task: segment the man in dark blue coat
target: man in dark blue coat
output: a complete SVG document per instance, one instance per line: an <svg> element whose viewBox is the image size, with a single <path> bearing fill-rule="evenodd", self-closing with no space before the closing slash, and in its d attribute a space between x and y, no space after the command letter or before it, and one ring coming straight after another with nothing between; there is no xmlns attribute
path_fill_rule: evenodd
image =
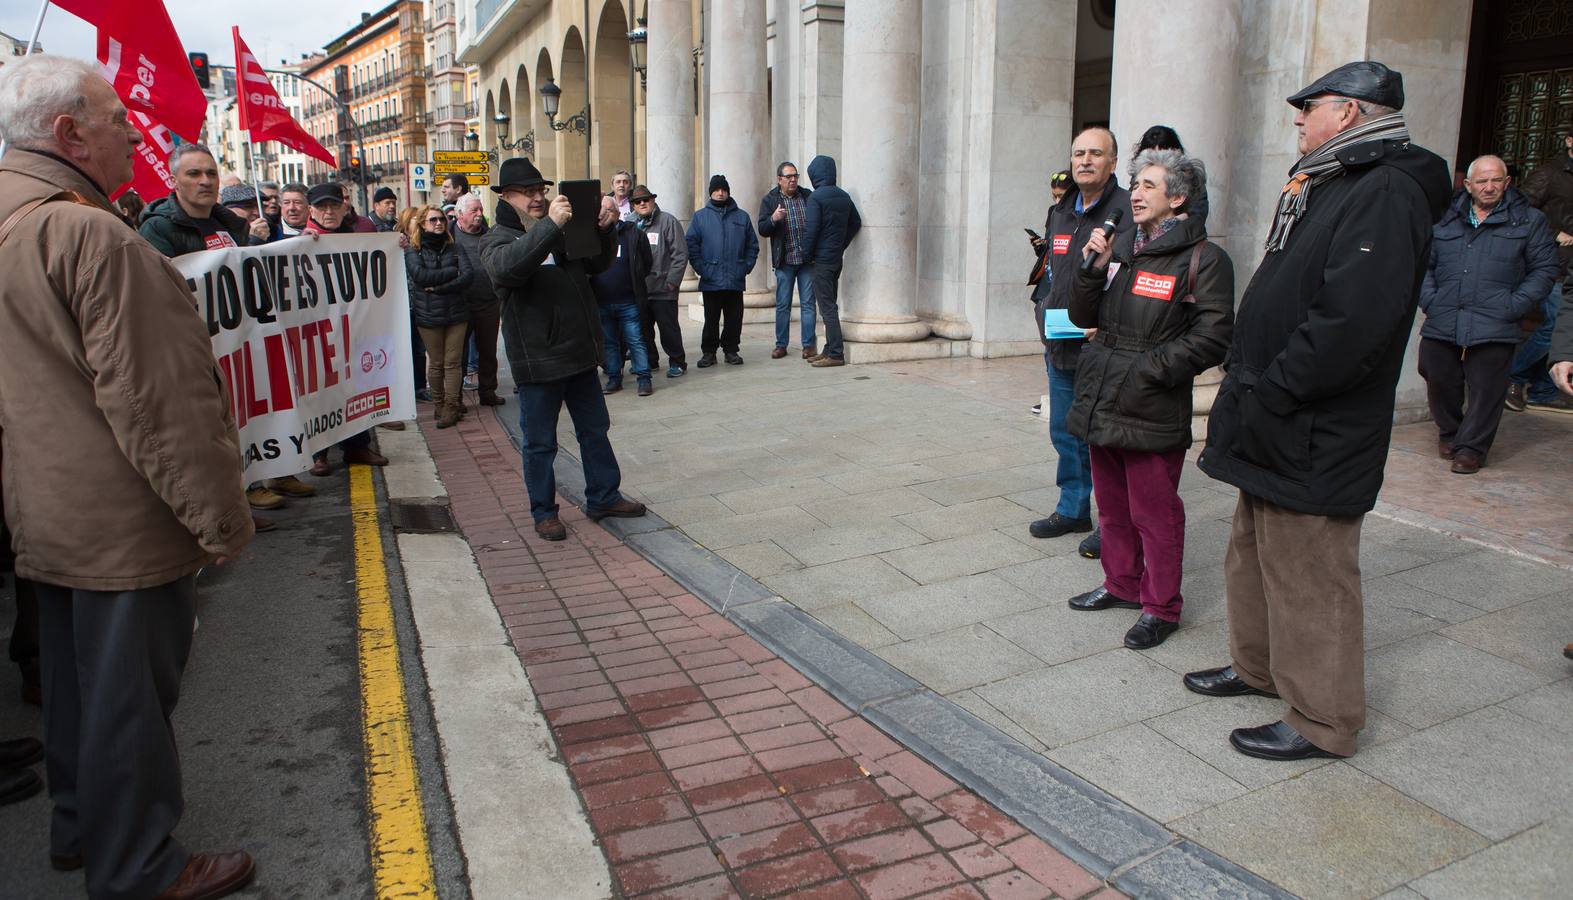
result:
<svg viewBox="0 0 1573 900"><path fill-rule="evenodd" d="M731 198L729 184L724 175L716 174L709 181L710 202L695 212L685 236L690 263L698 276L703 299L704 319L698 368L715 366L717 348L724 351L726 362L732 365L744 364L739 352L743 312L743 295L746 278L757 261L759 247L752 220Z"/></svg>
<svg viewBox="0 0 1573 900"><path fill-rule="evenodd" d="M1469 165L1465 186L1433 231L1434 237L1419 302L1426 315L1419 350L1419 369L1426 382L1430 412L1439 429L1439 456L1452 460L1451 472L1472 475L1484 465L1503 413L1513 358L1520 336L1519 321L1542 305L1561 267L1547 221L1510 183L1504 162L1496 156L1481 156Z"/></svg>
<svg viewBox="0 0 1573 900"><path fill-rule="evenodd" d="M1241 490L1225 562L1231 665L1185 675L1187 689L1216 697L1251 693L1282 697L1288 707L1280 722L1232 731L1229 742L1242 754L1276 761L1352 755L1365 720L1363 613L1358 547L1363 516L1375 505L1391 435L1395 391L1411 329L1435 223L1452 193L1448 168L1438 156L1413 144L1404 119L1402 77L1378 62L1361 61L1341 66L1292 96L1301 155L1280 195L1266 244L1266 253L1241 301L1219 394L1209 415L1208 444L1198 462L1204 472Z"/></svg>
<svg viewBox="0 0 1573 900"><path fill-rule="evenodd" d="M843 344L837 301L839 280L845 251L861 227L861 218L850 196L836 184L836 165L833 158L820 154L809 163L808 172L813 188L807 204L804 240L807 257L813 262L812 294L825 331L824 353L808 356L810 363L816 367L845 366Z"/></svg>

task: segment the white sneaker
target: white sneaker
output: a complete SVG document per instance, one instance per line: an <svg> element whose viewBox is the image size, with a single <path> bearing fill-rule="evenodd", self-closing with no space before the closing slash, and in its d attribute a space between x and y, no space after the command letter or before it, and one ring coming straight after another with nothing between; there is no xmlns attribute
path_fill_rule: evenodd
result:
<svg viewBox="0 0 1573 900"><path fill-rule="evenodd" d="M1034 415L1041 415L1042 411L1041 406L1042 406L1041 402L1037 404L1034 404L1031 408L1031 413Z"/></svg>

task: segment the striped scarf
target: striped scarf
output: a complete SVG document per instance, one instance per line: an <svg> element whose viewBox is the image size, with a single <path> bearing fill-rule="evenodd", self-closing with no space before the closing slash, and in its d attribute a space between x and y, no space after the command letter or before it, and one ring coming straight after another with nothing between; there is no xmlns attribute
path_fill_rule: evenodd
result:
<svg viewBox="0 0 1573 900"><path fill-rule="evenodd" d="M1343 174L1345 165L1336 157L1338 153L1358 144L1380 140L1410 141L1410 137L1402 113L1397 112L1369 119L1348 130L1338 133L1296 163L1281 194L1265 247L1269 254L1284 249L1292 228L1308 209L1312 188Z"/></svg>

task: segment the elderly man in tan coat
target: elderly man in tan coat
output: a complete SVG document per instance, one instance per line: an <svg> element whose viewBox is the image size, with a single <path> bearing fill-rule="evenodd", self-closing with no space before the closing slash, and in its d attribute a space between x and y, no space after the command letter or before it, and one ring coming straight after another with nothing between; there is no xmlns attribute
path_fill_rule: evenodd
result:
<svg viewBox="0 0 1573 900"><path fill-rule="evenodd" d="M177 270L113 212L107 194L130 179L139 138L113 90L87 62L36 54L0 69L0 136L8 145L0 165L0 324L0 437L5 519L13 535L17 574L36 583L39 603L53 866L63 871L85 867L86 891L92 897L216 897L245 886L254 870L247 853L189 854L172 836L183 806L178 749L170 721L192 640L197 570L235 556L253 536L237 438L206 332Z"/></svg>

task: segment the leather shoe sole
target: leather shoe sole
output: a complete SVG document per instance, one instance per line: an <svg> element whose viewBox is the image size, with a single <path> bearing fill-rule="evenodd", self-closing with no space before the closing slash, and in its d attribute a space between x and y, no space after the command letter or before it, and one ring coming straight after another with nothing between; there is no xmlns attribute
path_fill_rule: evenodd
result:
<svg viewBox="0 0 1573 900"><path fill-rule="evenodd" d="M1311 743L1282 720L1268 725L1252 728L1241 728L1231 731L1229 741L1235 750L1247 756L1272 761L1292 761L1321 758L1342 759L1347 757L1320 748Z"/></svg>
<svg viewBox="0 0 1573 900"><path fill-rule="evenodd" d="M1471 475L1477 473L1483 464L1479 458L1469 454L1461 453L1453 457L1450 471L1455 474Z"/></svg>
<svg viewBox="0 0 1573 900"><path fill-rule="evenodd" d="M1101 586L1094 590L1074 596L1067 601L1069 607L1074 610L1081 611L1098 611L1116 608L1141 609L1141 604L1118 597L1108 592L1105 587Z"/></svg>
<svg viewBox="0 0 1573 900"><path fill-rule="evenodd" d="M609 507L601 508L585 507L585 513L593 522L609 517L624 517L628 518L644 516L647 511L644 504L625 499Z"/></svg>
<svg viewBox="0 0 1573 900"><path fill-rule="evenodd" d="M63 872L75 871L82 868L83 860L80 854L70 855L62 855L50 854L49 860L52 870Z"/></svg>
<svg viewBox="0 0 1573 900"><path fill-rule="evenodd" d="M1144 614L1127 632L1123 639L1124 647L1135 650L1150 649L1160 645L1179 628L1179 623L1163 620L1155 616Z"/></svg>
<svg viewBox="0 0 1573 900"><path fill-rule="evenodd" d="M1278 698L1278 694L1253 687L1241 679L1230 665L1220 668L1187 673L1182 680L1185 687L1192 692L1208 696L1224 697L1255 695Z"/></svg>
<svg viewBox="0 0 1573 900"><path fill-rule="evenodd" d="M234 893L249 884L255 876L255 863L249 855L241 850L222 854L193 854L176 881L157 896L156 900L211 900Z"/></svg>

